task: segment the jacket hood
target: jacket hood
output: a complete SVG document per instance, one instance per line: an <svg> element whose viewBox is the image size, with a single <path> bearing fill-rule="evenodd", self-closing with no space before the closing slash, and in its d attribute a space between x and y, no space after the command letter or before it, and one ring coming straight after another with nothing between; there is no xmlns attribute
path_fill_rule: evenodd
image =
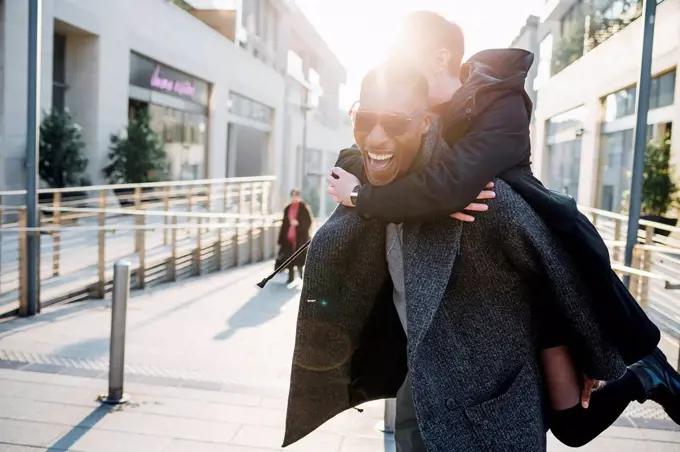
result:
<svg viewBox="0 0 680 452"><path fill-rule="evenodd" d="M534 55L530 52L520 49L490 49L479 52L473 56L462 65L460 79L463 85L452 97L445 109L447 118L455 120L470 119L480 114L498 99L513 92L523 95L528 115L531 116L533 105L525 90L526 78L534 60Z"/></svg>
<svg viewBox="0 0 680 452"><path fill-rule="evenodd" d="M462 65L460 80L464 84L475 78L475 75L483 75L500 81L510 79L520 79L524 82L533 63L534 59L534 55L530 52L520 49L488 49L480 52L474 55Z"/></svg>

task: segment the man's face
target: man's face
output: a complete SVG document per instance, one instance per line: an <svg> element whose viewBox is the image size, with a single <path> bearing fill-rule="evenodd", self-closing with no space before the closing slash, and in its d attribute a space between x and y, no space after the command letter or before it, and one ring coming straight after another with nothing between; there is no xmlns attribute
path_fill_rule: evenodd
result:
<svg viewBox="0 0 680 452"><path fill-rule="evenodd" d="M409 169L419 152L423 136L429 128L430 119L425 110L426 106L423 100L417 101L411 93L398 92L390 93L376 93L362 93L359 108L353 113L355 141L361 150L368 181L373 185L380 186L390 183Z"/></svg>

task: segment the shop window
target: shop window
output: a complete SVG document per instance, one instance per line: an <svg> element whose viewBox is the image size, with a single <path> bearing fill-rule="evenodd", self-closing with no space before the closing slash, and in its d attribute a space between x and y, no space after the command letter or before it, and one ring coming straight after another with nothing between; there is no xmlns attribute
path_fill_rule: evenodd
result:
<svg viewBox="0 0 680 452"><path fill-rule="evenodd" d="M62 34L54 34L53 41L53 77L52 100L52 104L53 108L59 111L63 111L66 107L65 99L68 86L66 82L66 36Z"/></svg>

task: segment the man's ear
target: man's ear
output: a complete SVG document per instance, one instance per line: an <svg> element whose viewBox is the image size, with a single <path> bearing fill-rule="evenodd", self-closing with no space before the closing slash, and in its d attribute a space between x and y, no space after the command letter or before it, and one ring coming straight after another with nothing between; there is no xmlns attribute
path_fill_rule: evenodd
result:
<svg viewBox="0 0 680 452"><path fill-rule="evenodd" d="M421 124L421 134L424 135L428 133L432 124L430 115L426 115L423 119L423 120Z"/></svg>
<svg viewBox="0 0 680 452"><path fill-rule="evenodd" d="M437 72L441 71L445 71L449 66L449 61L450 63L451 56L450 52L446 49L442 48L435 53L435 69Z"/></svg>

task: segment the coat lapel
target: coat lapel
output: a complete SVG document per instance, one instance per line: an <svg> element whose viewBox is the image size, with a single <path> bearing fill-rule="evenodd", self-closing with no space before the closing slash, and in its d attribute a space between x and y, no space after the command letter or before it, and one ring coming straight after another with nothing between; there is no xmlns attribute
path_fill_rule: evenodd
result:
<svg viewBox="0 0 680 452"><path fill-rule="evenodd" d="M435 222L404 226L404 264L405 286L407 305L407 324L409 356L411 356L427 331L438 309L446 289L450 281L454 263L460 251L460 246L463 224L456 220L444 220Z"/></svg>

